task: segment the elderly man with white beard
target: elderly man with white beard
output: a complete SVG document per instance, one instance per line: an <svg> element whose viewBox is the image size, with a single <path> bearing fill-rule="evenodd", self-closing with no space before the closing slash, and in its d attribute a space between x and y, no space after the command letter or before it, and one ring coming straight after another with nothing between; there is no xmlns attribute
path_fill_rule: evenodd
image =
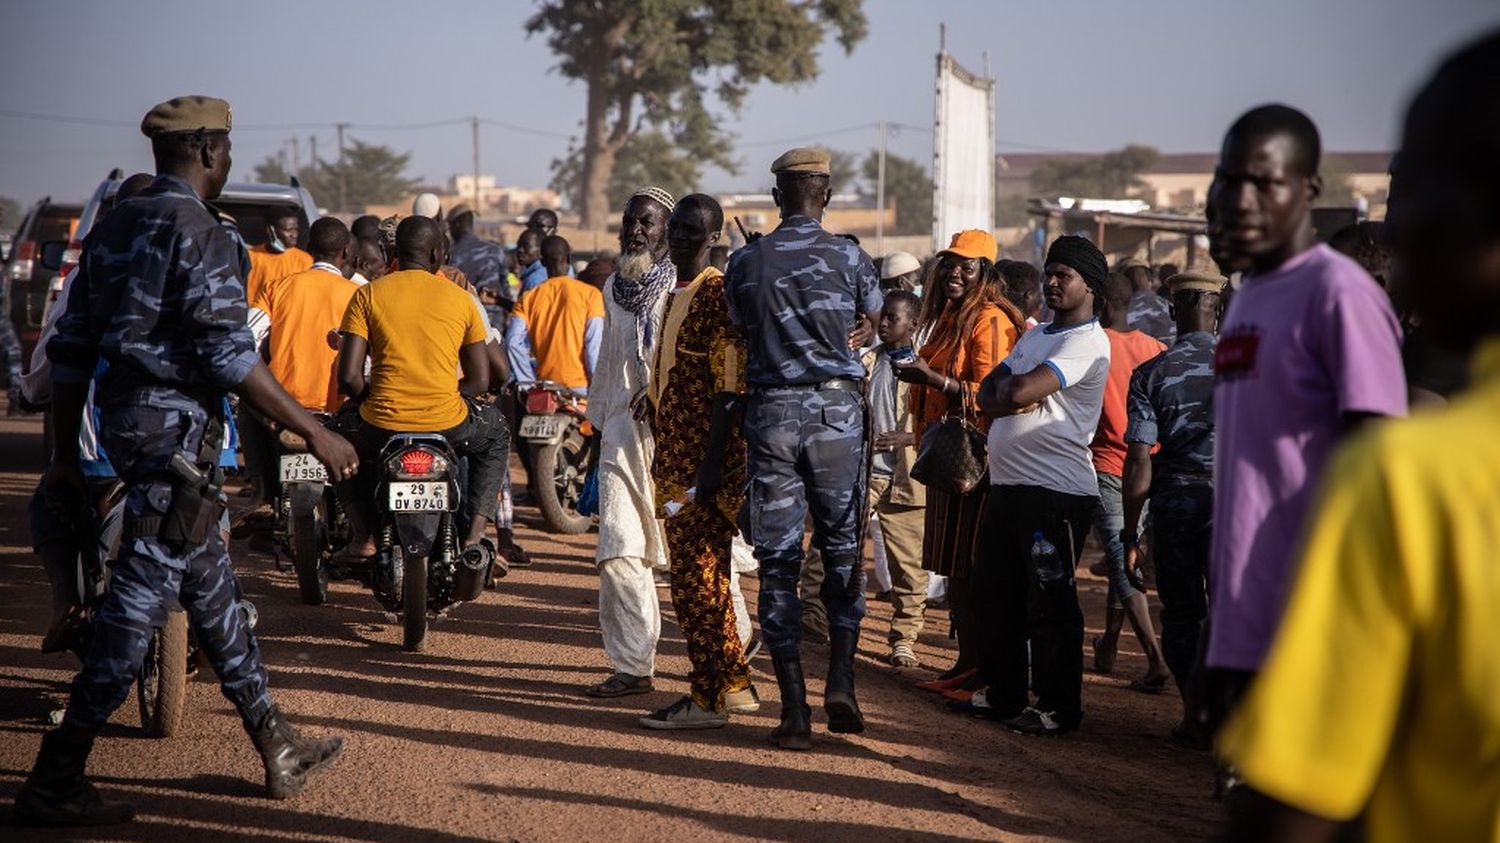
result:
<svg viewBox="0 0 1500 843"><path fill-rule="evenodd" d="M600 578L599 614L604 649L615 673L584 691L592 697L617 697L650 692L661 619L653 569L666 567L665 543L656 517L651 466L654 450L647 397L651 367L668 292L677 274L668 256L665 232L675 200L663 189L648 186L636 192L625 204L620 231L621 258L602 290L605 304L604 336L589 395L588 418L600 433L599 488L599 532L596 555Z"/></svg>

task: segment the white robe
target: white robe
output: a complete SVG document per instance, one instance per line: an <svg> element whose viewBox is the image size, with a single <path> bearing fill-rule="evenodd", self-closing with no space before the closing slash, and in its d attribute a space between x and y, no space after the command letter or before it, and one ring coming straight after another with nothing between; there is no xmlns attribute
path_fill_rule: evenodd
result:
<svg viewBox="0 0 1500 843"><path fill-rule="evenodd" d="M656 518L651 464L654 456L654 441L648 421L635 421L629 407L632 397L645 391L650 376L649 367L638 359L636 317L614 303L612 291L615 278L611 276L604 286L605 317L604 334L590 389L587 416L601 435L599 470L599 532L595 555L601 577L599 607L604 648L615 671L636 676L651 676L654 670L654 656L660 632L660 608L652 569L666 569L668 564L662 528ZM653 338L658 338L666 297L665 293L652 309ZM646 348L646 360L652 360L654 348Z"/></svg>

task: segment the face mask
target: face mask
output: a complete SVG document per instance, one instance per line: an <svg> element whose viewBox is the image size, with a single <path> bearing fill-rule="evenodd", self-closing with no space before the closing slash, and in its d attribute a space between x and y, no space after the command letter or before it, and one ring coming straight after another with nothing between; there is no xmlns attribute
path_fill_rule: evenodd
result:
<svg viewBox="0 0 1500 843"><path fill-rule="evenodd" d="M266 246L270 252L279 254L286 252L286 246L275 236L272 237Z"/></svg>

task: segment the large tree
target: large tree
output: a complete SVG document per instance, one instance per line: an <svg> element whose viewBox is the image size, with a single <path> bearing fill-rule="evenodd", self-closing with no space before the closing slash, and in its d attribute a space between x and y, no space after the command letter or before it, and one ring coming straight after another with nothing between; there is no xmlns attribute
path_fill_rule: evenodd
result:
<svg viewBox="0 0 1500 843"><path fill-rule="evenodd" d="M359 211L372 204L390 204L398 201L416 189L421 180L406 175L411 153L397 153L388 147L366 143L351 138L343 157L343 163L318 160L301 168L297 174L299 181L322 207L345 212ZM277 157L269 157L254 168L255 180L265 183L287 184L290 175Z"/></svg>
<svg viewBox="0 0 1500 843"><path fill-rule="evenodd" d="M818 74L817 49L830 30L847 53L867 34L861 0L547 0L526 23L527 34L545 33L565 77L586 82L587 93L576 202L585 227L603 227L614 209L608 195L616 162L624 146L649 126L701 161L735 172L727 141L707 107L713 97L737 114L751 86L761 81L786 84L810 81Z"/></svg>
<svg viewBox="0 0 1500 843"><path fill-rule="evenodd" d="M642 186L651 185L660 187L679 197L695 191L701 175L702 165L699 159L682 149L662 132L652 130L639 133L634 140L619 151L606 191L606 201L610 209L620 209L631 194ZM577 197L582 185L583 151L575 145L565 157L552 161L553 175L550 186L562 196Z"/></svg>
<svg viewBox="0 0 1500 843"><path fill-rule="evenodd" d="M1042 162L1033 170L1030 180L1032 192L1037 195L1054 197L1059 196L1098 198L1127 198L1142 185L1139 175L1158 161L1161 155L1154 147L1132 144L1121 149L1097 155L1051 158Z"/></svg>
<svg viewBox="0 0 1500 843"><path fill-rule="evenodd" d="M888 203L894 199L896 206L896 222L894 234L918 234L930 232L933 224L933 183L925 168L915 160L888 153L885 162L885 196ZM870 192L874 193L879 169L878 152L873 151L864 159L861 170L863 178Z"/></svg>

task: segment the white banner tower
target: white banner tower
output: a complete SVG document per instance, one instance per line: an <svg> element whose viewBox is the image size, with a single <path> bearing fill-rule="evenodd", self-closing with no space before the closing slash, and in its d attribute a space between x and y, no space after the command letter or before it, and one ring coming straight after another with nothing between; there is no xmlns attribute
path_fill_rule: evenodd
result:
<svg viewBox="0 0 1500 843"><path fill-rule="evenodd" d="M946 247L953 233L966 229L993 230L994 220L995 162L995 82L988 75L980 76L965 69L947 52L944 32L937 61L934 131L933 186L933 251Z"/></svg>

